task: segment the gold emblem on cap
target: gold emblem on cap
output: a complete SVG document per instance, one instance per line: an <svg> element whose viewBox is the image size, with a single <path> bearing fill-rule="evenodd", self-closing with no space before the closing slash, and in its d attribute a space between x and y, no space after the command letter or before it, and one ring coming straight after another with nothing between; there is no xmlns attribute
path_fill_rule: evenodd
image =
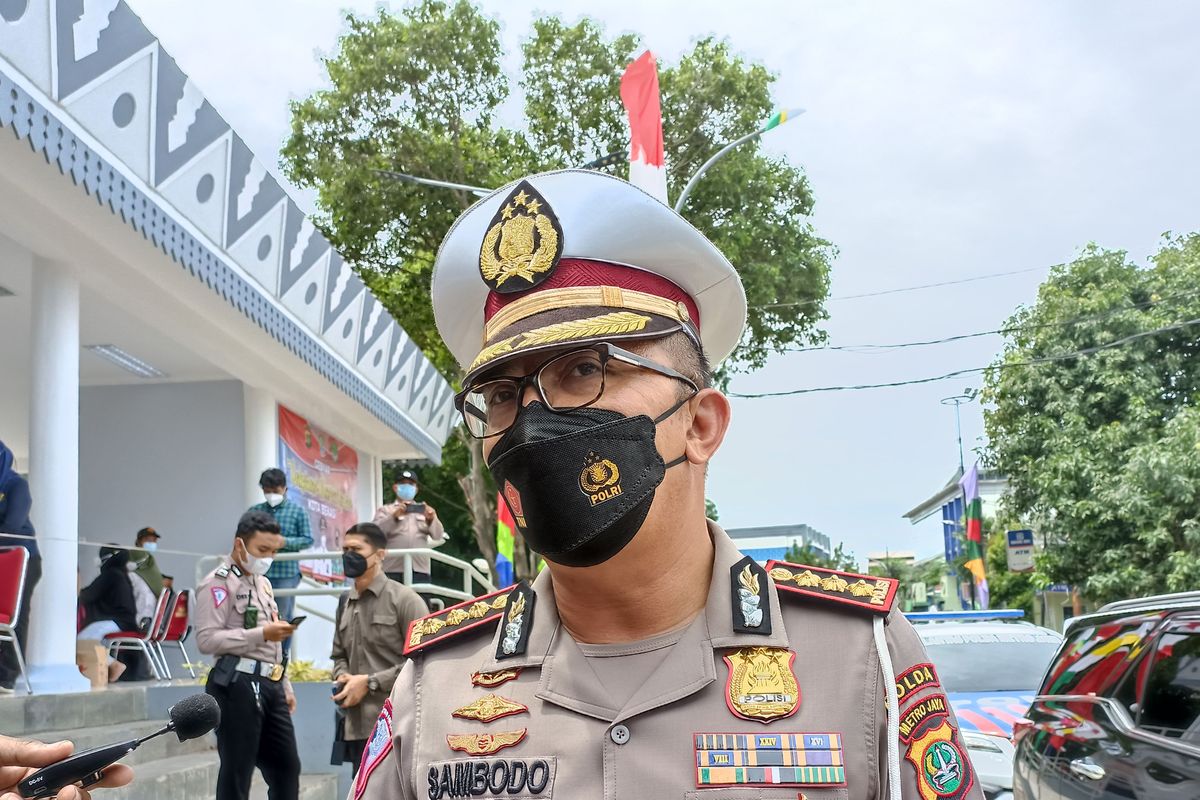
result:
<svg viewBox="0 0 1200 800"><path fill-rule="evenodd" d="M483 279L492 290L503 293L526 291L549 277L562 254L563 244L562 228L550 204L526 181L521 181L505 199L491 221L480 251L480 272Z"/></svg>
<svg viewBox="0 0 1200 800"><path fill-rule="evenodd" d="M579 479L580 489L587 495L594 506L620 495L622 491L620 484L620 471L616 464L609 459L600 457L595 452L589 452Z"/></svg>
<svg viewBox="0 0 1200 800"><path fill-rule="evenodd" d="M486 723L505 717L528 712L528 707L524 705L495 694L489 694L453 711L451 716L455 717L475 720Z"/></svg>
<svg viewBox="0 0 1200 800"><path fill-rule="evenodd" d="M727 706L736 716L765 723L790 716L800 707L800 690L792 668L796 653L787 649L767 647L750 647L734 650L724 656L729 672L726 689Z"/></svg>

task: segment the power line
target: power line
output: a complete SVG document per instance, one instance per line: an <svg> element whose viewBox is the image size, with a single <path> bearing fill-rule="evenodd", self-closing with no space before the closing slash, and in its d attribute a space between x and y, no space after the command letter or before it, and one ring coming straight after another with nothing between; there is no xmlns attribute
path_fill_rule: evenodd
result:
<svg viewBox="0 0 1200 800"><path fill-rule="evenodd" d="M1072 326L1076 324L1103 319L1130 311L1143 311L1151 307L1200 294L1200 289L1163 297L1155 298L1130 305L1056 322L1040 323L1006 327L992 330L956 335L935 339L906 342L877 344L840 345L828 345L793 348L785 348L782 352L853 351L862 350L889 350L928 346L993 335L1005 335L1020 331Z"/></svg>
<svg viewBox="0 0 1200 800"><path fill-rule="evenodd" d="M1016 362L959 370L937 376L884 383L804 388L784 391L757 393L744 393L730 392L728 396L743 399L756 399L818 393L888 388L931 383L982 372L990 368L1007 369L1073 359L1090 355L1100 351L1117 347L1142 338L1179 329L1200 323L1198 318L1147 331L1136 333L1108 343L1091 347L1068 353L1036 358L1021 362Z"/></svg>
<svg viewBox="0 0 1200 800"><path fill-rule="evenodd" d="M1038 266L1019 270L979 275L958 279L889 289L850 295L837 296L821 299L808 300L786 303L779 303L751 306L752 309L766 309L792 307L818 304L825 301L838 301L867 298L968 283L1046 270L1046 266Z"/></svg>

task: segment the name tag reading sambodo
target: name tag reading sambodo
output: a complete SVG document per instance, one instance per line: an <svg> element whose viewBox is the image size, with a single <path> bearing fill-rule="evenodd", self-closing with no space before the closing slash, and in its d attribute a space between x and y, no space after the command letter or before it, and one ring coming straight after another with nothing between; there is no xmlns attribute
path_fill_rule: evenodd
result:
<svg viewBox="0 0 1200 800"><path fill-rule="evenodd" d="M748 785L769 785L811 787L845 785L845 768L841 733L774 732L759 734L699 733L694 738L698 787Z"/></svg>
<svg viewBox="0 0 1200 800"><path fill-rule="evenodd" d="M460 798L489 797L503 797L515 800L531 800L535 798L550 798L555 774L556 760L552 757L542 758L508 758L462 759L430 764L427 773L427 797L431 800L456 800Z"/></svg>

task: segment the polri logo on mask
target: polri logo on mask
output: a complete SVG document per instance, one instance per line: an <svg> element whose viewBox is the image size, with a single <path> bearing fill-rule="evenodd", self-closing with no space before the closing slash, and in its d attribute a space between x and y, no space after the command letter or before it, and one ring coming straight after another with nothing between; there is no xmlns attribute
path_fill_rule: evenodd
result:
<svg viewBox="0 0 1200 800"><path fill-rule="evenodd" d="M585 465L579 479L579 485L584 494L588 496L593 507L616 497L622 493L620 482L620 471L616 464L607 458L603 458L594 452L589 453L585 460Z"/></svg>

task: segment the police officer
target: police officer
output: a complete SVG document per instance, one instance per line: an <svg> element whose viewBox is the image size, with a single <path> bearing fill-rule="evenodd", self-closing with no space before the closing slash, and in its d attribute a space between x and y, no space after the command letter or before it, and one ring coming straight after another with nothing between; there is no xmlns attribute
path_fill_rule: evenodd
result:
<svg viewBox="0 0 1200 800"><path fill-rule="evenodd" d="M296 628L279 618L270 583L264 576L274 556L284 543L278 524L269 513L252 510L240 517L229 560L204 578L196 593L197 642L201 652L218 656L207 680L206 691L218 701L222 717L216 733L220 763L216 800L247 800L255 766L261 770L273 800L298 799L300 766L291 714L295 709L295 697L288 679L281 644Z"/></svg>
<svg viewBox="0 0 1200 800"><path fill-rule="evenodd" d="M353 790L355 799L503 797L538 798L807 798L811 800L983 800L940 682L912 628L895 606L895 580L748 558L704 515L705 473L730 424L730 404L710 383L710 367L734 350L745 325L746 300L735 269L703 235L666 206L626 182L597 172L568 170L532 176L491 193L457 219L438 253L431 284L438 329L466 375L456 403L470 434L481 439L486 461L525 540L548 564L535 581L464 603L412 623L406 641L407 663L376 724Z"/></svg>

